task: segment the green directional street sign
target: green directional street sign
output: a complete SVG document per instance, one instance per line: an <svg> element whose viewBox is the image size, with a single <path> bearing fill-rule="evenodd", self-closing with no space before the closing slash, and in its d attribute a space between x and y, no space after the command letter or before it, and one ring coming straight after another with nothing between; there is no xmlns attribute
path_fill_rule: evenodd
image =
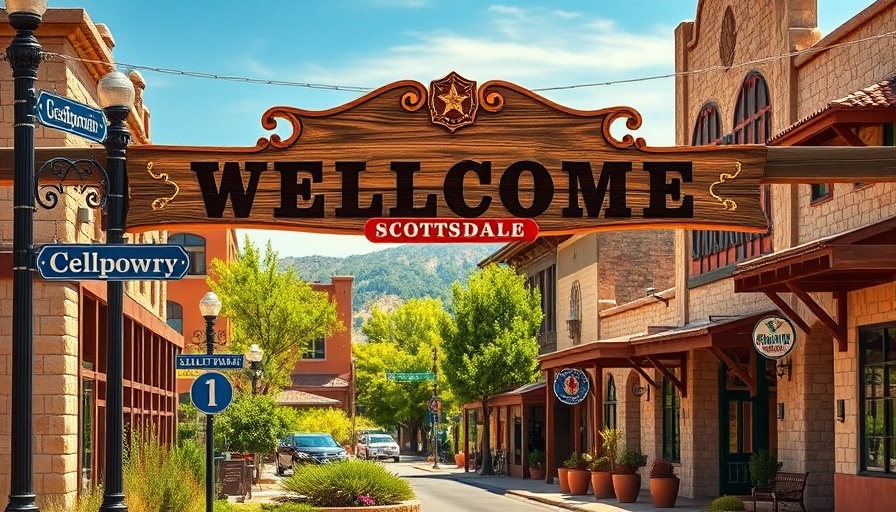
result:
<svg viewBox="0 0 896 512"><path fill-rule="evenodd" d="M386 374L386 380L403 382L426 381L434 380L434 375L432 372L414 373L402 373L390 372Z"/></svg>

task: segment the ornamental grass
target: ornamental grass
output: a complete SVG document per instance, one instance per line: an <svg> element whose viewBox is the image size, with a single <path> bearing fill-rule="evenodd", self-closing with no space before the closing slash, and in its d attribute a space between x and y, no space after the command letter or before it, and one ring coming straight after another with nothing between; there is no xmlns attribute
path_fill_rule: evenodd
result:
<svg viewBox="0 0 896 512"><path fill-rule="evenodd" d="M350 459L342 462L315 465L311 464L299 466L295 469L294 474L282 480L281 485L287 495L286 500L301 502L320 507L343 507L397 504L414 498L415 494L407 481L390 472L380 462Z"/></svg>

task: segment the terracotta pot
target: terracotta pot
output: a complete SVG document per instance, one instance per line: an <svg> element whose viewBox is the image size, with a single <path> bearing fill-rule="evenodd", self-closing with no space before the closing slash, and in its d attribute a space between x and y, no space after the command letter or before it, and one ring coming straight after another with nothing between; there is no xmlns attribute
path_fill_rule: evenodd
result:
<svg viewBox="0 0 896 512"><path fill-rule="evenodd" d="M623 503L632 503L636 501L641 488L641 475L637 473L633 474L618 474L614 473L612 476L613 486L618 502Z"/></svg>
<svg viewBox="0 0 896 512"><path fill-rule="evenodd" d="M568 479L568 468L563 467L558 469L558 476L560 489L561 493L569 493L570 491Z"/></svg>
<svg viewBox="0 0 896 512"><path fill-rule="evenodd" d="M462 452L458 453L456 453L454 457L457 468L463 468L465 464L465 454Z"/></svg>
<svg viewBox="0 0 896 512"><path fill-rule="evenodd" d="M670 508L674 507L678 496L680 481L676 476L672 478L650 478L650 485L651 495L655 508Z"/></svg>
<svg viewBox="0 0 896 512"><path fill-rule="evenodd" d="M616 497L613 486L612 473L605 471L592 471L591 476L591 481L594 494L596 499L614 498Z"/></svg>
<svg viewBox="0 0 896 512"><path fill-rule="evenodd" d="M591 481L591 475L589 470L585 469L569 469L568 473L569 491L571 495L584 495L588 493L589 488Z"/></svg>
<svg viewBox="0 0 896 512"><path fill-rule="evenodd" d="M543 480L545 476L545 470L542 468L537 468L529 467L529 472L531 480Z"/></svg>

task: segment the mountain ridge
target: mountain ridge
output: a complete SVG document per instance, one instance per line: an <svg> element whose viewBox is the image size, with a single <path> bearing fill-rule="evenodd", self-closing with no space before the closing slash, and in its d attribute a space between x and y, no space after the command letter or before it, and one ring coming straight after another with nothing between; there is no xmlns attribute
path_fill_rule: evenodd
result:
<svg viewBox="0 0 896 512"><path fill-rule="evenodd" d="M451 285L457 280L464 284L469 274L478 267L479 263L499 249L504 244L408 244L369 253L339 257L314 255L310 256L281 258L279 262L282 268L293 268L299 277L308 282L329 282L333 276L353 276L353 338L359 338L361 326L374 306L387 310L391 310L412 298L432 297L441 299L444 304L450 304Z"/></svg>

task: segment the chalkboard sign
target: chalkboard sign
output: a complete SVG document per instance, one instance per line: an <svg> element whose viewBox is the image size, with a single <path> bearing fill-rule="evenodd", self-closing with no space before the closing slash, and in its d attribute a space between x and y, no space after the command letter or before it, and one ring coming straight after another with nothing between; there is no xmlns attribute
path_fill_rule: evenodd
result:
<svg viewBox="0 0 896 512"><path fill-rule="evenodd" d="M246 470L246 459L233 459L231 460L223 460L219 461L218 470L218 481L223 495L232 496L246 496L248 483L246 480L247 471Z"/></svg>

